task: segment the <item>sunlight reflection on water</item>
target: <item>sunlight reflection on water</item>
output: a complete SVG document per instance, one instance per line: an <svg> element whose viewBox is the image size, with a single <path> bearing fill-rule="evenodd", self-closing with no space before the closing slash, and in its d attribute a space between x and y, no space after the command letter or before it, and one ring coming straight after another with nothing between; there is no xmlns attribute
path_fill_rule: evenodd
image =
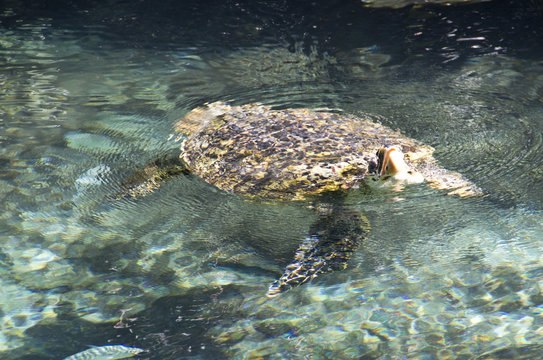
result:
<svg viewBox="0 0 543 360"><path fill-rule="evenodd" d="M351 51L324 51L316 40L290 42L280 37L233 49L200 43L176 48L168 38L165 46L125 45L105 24L64 30L53 18L41 17L31 20L24 19L4 31L1 39L0 108L0 239L1 324L0 347L8 359L20 359L27 352L40 359L59 358L87 345L123 342L151 350L138 358L172 358L197 353L204 358L255 356L331 356L343 354L376 356L470 354L474 356L527 343L541 344L541 265L543 140L540 122L543 68L539 62L490 53L463 61L464 54L445 68L416 61L403 65L373 39ZM176 178L145 199L112 201L108 198L135 169L180 145L168 140L172 123L198 104L219 99L238 103L261 102L279 107L328 107L356 114L367 112L381 114L386 124L437 148L436 156L445 167L461 172L484 189L486 197L462 200L423 186L412 186L401 194L350 192L346 204L368 216L373 230L351 261L347 270L325 276L270 301L263 297L269 284L281 273L316 217L303 203L273 203L251 201L224 193L192 176ZM116 327L122 314L126 326ZM15 13L5 12L2 19L10 19ZM413 8L413 15L430 10ZM457 40L477 35L458 35Z"/></svg>

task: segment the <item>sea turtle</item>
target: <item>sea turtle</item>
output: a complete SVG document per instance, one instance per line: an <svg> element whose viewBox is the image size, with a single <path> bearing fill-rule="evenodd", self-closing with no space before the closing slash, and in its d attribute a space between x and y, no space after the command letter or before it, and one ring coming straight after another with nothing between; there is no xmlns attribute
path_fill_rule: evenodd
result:
<svg viewBox="0 0 543 360"><path fill-rule="evenodd" d="M343 191L354 187L393 184L397 187L405 184L427 182L434 187L462 196L480 195L481 190L458 173L442 168L432 156L433 148L380 124L379 116L368 114L356 116L325 109L318 110L302 109L274 109L270 106L255 104L232 106L222 102L207 103L191 111L174 125L178 140L183 139L180 158L172 161L161 161L151 164L127 181L121 195L138 197L156 189L161 183L177 173L192 173L221 190L249 197L270 200L310 200L311 205L319 213L319 219L312 227L296 253L292 264L288 265L282 277L271 285L267 295L272 296L303 283L321 273L343 268L353 252L369 231L367 220L359 213L339 205L340 201L330 201L331 198L341 198Z"/></svg>

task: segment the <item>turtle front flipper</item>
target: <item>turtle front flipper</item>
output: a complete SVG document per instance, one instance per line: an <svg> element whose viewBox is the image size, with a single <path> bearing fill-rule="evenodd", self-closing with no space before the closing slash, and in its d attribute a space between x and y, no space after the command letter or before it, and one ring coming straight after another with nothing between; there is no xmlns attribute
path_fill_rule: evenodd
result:
<svg viewBox="0 0 543 360"><path fill-rule="evenodd" d="M332 210L329 214L323 215L311 226L309 235L302 243L296 252L294 262L287 266L283 275L270 286L267 293L267 297L273 297L292 288L300 285L314 278L319 274L345 269L347 262L368 233L370 228L367 220L360 212L339 207Z"/></svg>
<svg viewBox="0 0 543 360"><path fill-rule="evenodd" d="M122 182L121 189L111 197L117 200L124 198L139 198L145 196L159 188L161 184L180 174L189 174L190 172L182 160L178 156L172 157L160 158L144 166L142 169L138 170L131 176Z"/></svg>

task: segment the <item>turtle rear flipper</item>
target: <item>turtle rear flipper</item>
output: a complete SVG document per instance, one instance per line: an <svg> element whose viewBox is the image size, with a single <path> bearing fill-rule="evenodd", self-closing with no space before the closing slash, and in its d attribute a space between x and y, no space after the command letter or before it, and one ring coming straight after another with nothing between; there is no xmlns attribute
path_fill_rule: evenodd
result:
<svg viewBox="0 0 543 360"><path fill-rule="evenodd" d="M369 224L366 218L358 212L342 208L333 210L330 214L324 215L311 227L309 236L302 242L295 255L293 263L287 265L284 274L270 286L267 293L267 297L273 297L292 288L300 285L314 278L319 274L345 269L347 262L369 232Z"/></svg>
<svg viewBox="0 0 543 360"><path fill-rule="evenodd" d="M149 163L122 182L120 190L111 196L112 198L118 200L125 198L138 198L143 197L151 193L160 187L160 185L180 174L188 175L190 172L183 161L177 156L175 157L161 158Z"/></svg>

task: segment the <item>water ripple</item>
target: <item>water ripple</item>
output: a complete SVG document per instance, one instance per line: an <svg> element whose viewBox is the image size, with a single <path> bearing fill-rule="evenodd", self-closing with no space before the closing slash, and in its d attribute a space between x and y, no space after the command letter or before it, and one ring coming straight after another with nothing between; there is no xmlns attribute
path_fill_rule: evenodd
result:
<svg viewBox="0 0 543 360"><path fill-rule="evenodd" d="M70 343L55 355L87 340L136 339L170 356L180 346L202 345L220 347L215 357L279 354L338 356L345 348L352 357L390 353L408 346L413 357L489 351L508 341L539 341L538 322L541 298L541 233L543 132L541 118L543 68L540 62L508 57L494 31L481 33L483 25L461 31L460 8L439 8L446 15L435 15L435 7L415 7L392 13L373 10L366 22L351 16L345 29L336 16L312 17L294 18L285 2L272 6L239 4L207 9L204 15L169 28L155 25L156 15L143 19L132 15L139 3L149 10L150 3L130 2L131 9L115 19L104 7L85 12L88 2L75 5L85 24L62 27L59 21L46 16L9 21L14 14L5 10L0 20L8 22L0 40L0 185L0 283L4 290L0 350L27 349L41 337L48 346ZM111 200L125 179L149 162L178 154L180 144L167 140L175 120L202 103L219 100L242 104L259 101L280 108L293 107L332 108L355 114L372 113L382 115L381 122L435 147L441 165L460 172L485 190L486 197L463 199L417 184L399 193L354 190L346 194L344 206L367 217L373 229L343 271L334 272L275 299L264 299L265 288L282 272L318 217L308 203L271 202L227 194L193 176L178 176L145 198ZM225 9L231 14L252 13L244 24L234 19L191 42L187 38L221 18ZM388 37L377 22L389 14L410 24ZM426 52L440 56L437 67L415 59ZM248 38L233 44L221 44L214 31L229 32L219 39ZM130 333L113 327L120 317L129 324ZM374 25L377 36L353 28ZM342 6L330 3L330 11L341 12ZM293 28L304 30L297 35L287 31ZM472 13L469 21L484 21Z"/></svg>

